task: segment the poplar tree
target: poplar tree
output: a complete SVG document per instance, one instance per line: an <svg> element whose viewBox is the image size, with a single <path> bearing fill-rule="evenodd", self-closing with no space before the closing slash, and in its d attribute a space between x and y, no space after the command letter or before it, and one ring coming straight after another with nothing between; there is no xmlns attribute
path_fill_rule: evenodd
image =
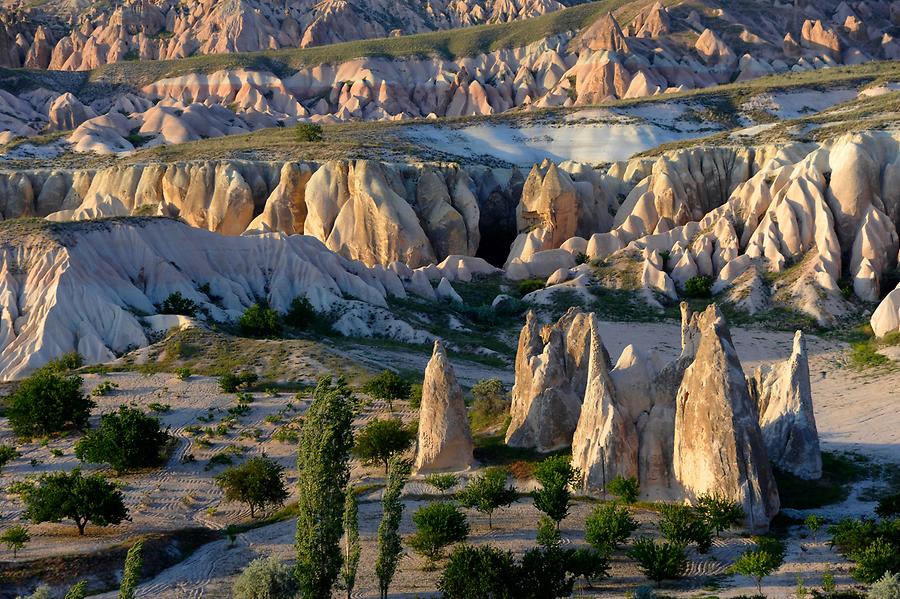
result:
<svg viewBox="0 0 900 599"><path fill-rule="evenodd" d="M411 461L395 456L389 463L387 482L382 499L383 516L378 531L378 554L375 568L378 579L381 598L386 599L389 587L396 571L397 565L402 555L402 542L399 531L403 507L401 499L401 492L411 473Z"/></svg>

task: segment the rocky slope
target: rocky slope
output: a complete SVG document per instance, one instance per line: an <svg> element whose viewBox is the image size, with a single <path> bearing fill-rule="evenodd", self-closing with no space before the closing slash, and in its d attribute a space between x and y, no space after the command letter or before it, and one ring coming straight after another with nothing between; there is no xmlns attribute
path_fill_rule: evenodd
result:
<svg viewBox="0 0 900 599"><path fill-rule="evenodd" d="M530 35L530 31L497 33L499 49L468 47L455 56L440 51L448 41L435 39L431 50L427 41L411 55L401 39L391 50L351 53L349 59L328 61L328 53L296 60L276 58L180 62L164 69L124 68L115 74L94 73L74 89L37 79L27 81L11 80L0 95L0 112L8 115L0 125L0 141L44 131L74 130L68 139L75 151L104 153L130 151L136 146L175 143L292 124L298 121L331 122L499 114L513 109L588 105L615 99L629 99L774 75L900 57L900 44L891 37L897 12L887 1L848 4L831 1L798 7L760 0L736 5L708 0L702 11L681 4L670 8L661 4L608 2L627 23L607 13L579 31L565 30L517 45L512 40ZM52 68L88 68L141 53L121 40L110 41L111 61L73 49L84 42L95 52L108 47L81 32L73 32L54 47ZM216 34L223 51L235 50L234 43ZM220 31L245 33L245 29L221 27ZM130 28L120 23L113 30L123 34ZM210 4L218 11L232 5Z"/></svg>

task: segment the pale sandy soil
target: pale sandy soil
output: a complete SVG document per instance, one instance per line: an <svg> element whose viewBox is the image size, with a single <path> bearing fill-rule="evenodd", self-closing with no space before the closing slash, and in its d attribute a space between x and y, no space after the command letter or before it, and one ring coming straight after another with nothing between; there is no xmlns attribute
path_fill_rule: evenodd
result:
<svg viewBox="0 0 900 599"><path fill-rule="evenodd" d="M195 377L183 382L170 375L143 376L134 372L86 376L86 387L90 389L106 378L120 385L113 395L99 398L98 413L128 402L145 408L152 402L171 404L171 411L160 416L180 441L165 468L121 477L133 521L105 529L88 526L88 536L79 539L70 523L29 526L33 540L19 556L24 560L55 554L84 553L131 539L142 531L175 529L201 525L217 528L248 519L249 513L237 504L225 503L212 479L223 467L204 470L209 457L232 444L246 449L246 455L264 452L285 466L289 489L296 480L294 446L269 439L276 426L265 421L265 416L283 413L284 422L301 414L309 404L286 392L274 397L255 392L251 413L238 419L240 425L205 449L184 428L195 423L213 407L213 427L235 403L234 396L220 393L213 378ZM819 431L825 450L853 450L877 459L900 462L900 414L896 401L900 372L858 373L844 366L841 344L810 337L812 385ZM286 560L292 559L295 524L293 519L240 534L234 549L223 540L205 545L181 563L142 583L138 594L143 597L178 598L227 597L236 573L256 556L276 555ZM799 573L808 587L820 585L823 572L831 569L840 585L850 584L847 563L827 546L823 535L814 543L798 529L791 532L786 564L766 582L764 592L770 597L792 596ZM471 511L472 543L490 543L519 553L533 545L538 512L525 498L494 516L495 530L488 531L485 518ZM628 343L672 357L680 350L680 328L674 324L605 323L602 337L614 359ZM76 467L72 439L60 439L43 447L37 442L20 447L24 455L3 470L0 488L26 476ZM732 334L746 371L764 362L784 359L790 352L792 336L788 333L737 329ZM378 597L374 574L375 534L380 518L379 489L364 494L360 510L364 552L356 597ZM402 559L390 597L407 598L433 596L438 573L423 571L422 561L414 553ZM665 592L684 597L711 594L726 597L755 592L751 582L740 577L692 577ZM691 574L722 575L730 562L746 548L748 541L732 533L718 542L709 556L691 555ZM363 347L346 350L347 359L363 361L370 368L393 366L405 369L423 369L428 355ZM596 589L576 589L575 597L618 597L645 581L633 566L618 554L614 561L613 578ZM579 499L563 524L565 541L573 547L583 543L583 522L593 503ZM512 372L474 364L460 364L457 373L464 386L491 375L511 383ZM855 498L860 485L845 504L818 511L830 517L872 512L874 505ZM0 496L0 508L4 524L16 519L22 507L11 495ZM364 484L382 481L377 471L356 466L352 476ZM424 500L409 498L404 516L403 533L412 533L411 514ZM637 510L643 533L653 534L653 512ZM383 405L373 404L357 424L386 411ZM13 441L7 422L0 420L0 443ZM415 481L406 490L415 497L429 490ZM260 430L259 438L240 438L240 433ZM400 413L405 420L416 418L415 412L404 408ZM195 462L182 462L186 454L194 454ZM61 458L50 455L53 449L63 451Z"/></svg>

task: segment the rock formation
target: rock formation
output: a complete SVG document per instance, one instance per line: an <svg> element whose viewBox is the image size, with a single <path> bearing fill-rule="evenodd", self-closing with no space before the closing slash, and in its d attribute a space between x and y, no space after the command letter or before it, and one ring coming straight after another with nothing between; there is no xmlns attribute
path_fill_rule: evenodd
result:
<svg viewBox="0 0 900 599"><path fill-rule="evenodd" d="M443 470L462 470L474 465L473 445L462 391L457 381L451 364L440 341L435 340L433 354L426 368L423 382L415 468L419 473Z"/></svg>
<svg viewBox="0 0 900 599"><path fill-rule="evenodd" d="M532 448L545 453L571 445L572 437L578 422L587 382L588 364L591 351L591 329L596 319L596 315L583 313L572 308L556 322L541 328L534 312L529 311L520 334L516 358L516 377L512 392L511 421L506 434L506 443L511 446ZM604 360L608 369L610 360L603 349Z"/></svg>
<svg viewBox="0 0 900 599"><path fill-rule="evenodd" d="M819 479L822 474L822 462L811 394L806 346L801 330L797 331L794 338L792 354L786 361L780 364L762 366L756 370L750 380L750 391L758 410L760 426L768 455L773 465L782 470L804 479L812 480Z"/></svg>
<svg viewBox="0 0 900 599"><path fill-rule="evenodd" d="M767 530L770 520L779 511L779 496L754 406L742 368L723 317L715 305L711 305L699 318L700 339L694 361L686 371L677 394L673 462L675 478L689 500L705 493L719 493L736 502L745 510L747 528L751 530Z"/></svg>

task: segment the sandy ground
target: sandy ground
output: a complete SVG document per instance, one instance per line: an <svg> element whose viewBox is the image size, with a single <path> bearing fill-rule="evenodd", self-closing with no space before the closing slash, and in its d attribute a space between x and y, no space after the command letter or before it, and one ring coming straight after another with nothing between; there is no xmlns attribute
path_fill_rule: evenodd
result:
<svg viewBox="0 0 900 599"><path fill-rule="evenodd" d="M234 395L220 394L214 379L195 376L184 382L170 375L144 376L133 372L86 376L85 387L91 389L106 378L120 385L113 395L98 398L98 414L127 402L146 408L152 401L171 405L171 410L160 417L179 441L166 467L120 478L133 521L105 529L89 526L88 536L79 538L70 523L29 526L33 540L20 554L20 560L56 554L82 553L125 541L141 532L201 525L217 528L248 519L250 513L239 505L225 502L212 477L224 467L205 469L210 457L233 445L247 455L264 452L285 466L289 489L296 480L294 446L270 439L277 427L302 414L309 402L285 392L275 397L255 392L251 410L226 436L213 438L211 447L201 447L187 426L215 426L235 402ZM807 340L811 356L811 376L818 426L824 450L851 450L882 460L900 461L900 411L896 407L896 389L900 383L900 372L859 373L843 366L842 345L812 337ZM252 558L271 554L287 560L293 558L294 520L258 528L240 535L233 549L224 540L206 544L184 561L140 585L139 596L169 598L227 597L235 575ZM827 546L823 534L815 543L796 529L789 538L787 563L767 581L764 590L768 597L792 597L799 574L807 587L820 586L823 573L833 571L839 584L851 584L847 563ZM749 579L721 575L749 541L732 533L717 541L710 555L691 555L691 578L666 592L684 597L707 593L728 597L755 591ZM495 514L493 530L488 530L484 516L470 511L473 543L490 543L519 553L533 544L538 513L527 499ZM670 358L679 352L680 330L676 324L604 323L603 340L615 358L629 342L644 351L655 350ZM23 455L5 468L0 479L1 488L15 480L53 470L75 468L72 438L20 446ZM789 356L792 336L788 333L735 329L732 334L745 369ZM364 551L356 597L378 597L374 574L375 534L380 518L379 490L363 495L360 514ZM433 596L438 572L426 572L419 557L411 554L402 559L390 597L405 598ZM622 597L626 590L645 583L636 569L619 554L614 561L613 579L594 589L576 589L576 597ZM364 357L369 366L400 366L405 369L423 368L428 356L362 348L348 351L348 358ZM564 537L572 547L583 543L583 521L594 505L588 500L578 500L563 525ZM458 364L459 379L468 386L477 379L495 375L511 383L512 372L471 364ZM830 517L869 513L875 505L857 500L855 491L846 503L818 511ZM2 497L3 524L17 519L22 507L11 494ZM354 467L354 478L364 483L380 483L378 471ZM402 532L412 533L411 514L423 501L411 498L406 504ZM652 534L653 512L637 510L643 533ZM372 404L357 425L385 411L384 405ZM0 443L13 441L7 422L0 420ZM411 483L407 490L414 497L428 490L422 483ZM401 416L410 421L416 413L398 404ZM278 425L266 421L266 416L281 418ZM212 414L211 423L198 421Z"/></svg>

